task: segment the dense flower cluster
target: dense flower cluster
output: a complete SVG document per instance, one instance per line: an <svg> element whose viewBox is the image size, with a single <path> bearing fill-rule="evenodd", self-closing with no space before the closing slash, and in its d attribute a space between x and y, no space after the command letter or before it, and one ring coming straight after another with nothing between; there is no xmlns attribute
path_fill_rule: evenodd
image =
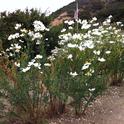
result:
<svg viewBox="0 0 124 124"><path fill-rule="evenodd" d="M29 90L30 94L34 94L35 97L38 93L38 101L40 97L40 104L45 102L48 104L55 98L59 99L65 103L69 97L73 99L76 111L81 110L81 101L84 105L84 111L90 102L91 102L104 90L105 82L108 78L108 75L112 75L117 74L118 78L121 74L122 78L124 74L124 35L119 27L124 25L120 21L115 24L111 24L112 16L109 16L104 22L100 23L98 22L96 17L92 18L92 20L80 20L80 19L75 22L72 20L64 22L65 27L61 30L61 34L58 41L59 47L55 47L51 52L51 56L46 56L44 49L44 45L43 38L46 42L48 39L44 39L44 32L49 31L49 29L45 27L43 23L37 20L33 22L34 30L28 30L23 28L23 24L16 24L15 29L18 33L12 34L8 37L8 42L12 42L11 43L10 47L0 53L0 55L4 55L8 57L11 62L17 67L17 73L20 72L23 74L27 75L26 80L29 78ZM32 88L39 88L35 91L31 91ZM36 78L33 78L35 74ZM38 80L36 82L33 80Z"/></svg>
<svg viewBox="0 0 124 124"><path fill-rule="evenodd" d="M58 63L61 64L61 68L63 68L61 74L65 74L67 76L63 77L62 77L64 81L63 83L65 83L68 78L68 80L66 86L68 87L67 90L73 99L74 98L75 102L78 101L78 105L82 99L87 102L88 99L81 95L83 91L84 95L86 89L86 94L91 97L95 92L95 94L99 94L99 86L104 87L100 82L101 82L108 77L107 76L113 73L115 74L116 72L124 74L124 70L117 70L116 65L116 61L119 69L122 68L124 59L124 35L120 29L118 27L123 25L122 23L118 22L115 24L111 24L111 22L112 16L110 16L102 23L97 22L97 18L95 17L91 20L90 21L84 20L80 20L80 19L75 22L71 20L69 21L65 21L66 28L61 29L61 34L59 37L58 45L59 43L60 47L61 48L56 48L51 52L53 53L51 57L52 58L54 58L59 61L63 61ZM78 29L75 31L75 23L77 23L76 25L78 25ZM105 85L105 82L102 84Z"/></svg>
<svg viewBox="0 0 124 124"><path fill-rule="evenodd" d="M41 52L40 51L41 50L43 49L43 43L42 38L43 40L43 34L45 31L49 31L49 29L45 27L45 25L41 22L37 20L33 22L34 30L28 30L24 28L23 29L23 24L16 24L15 26L15 30L18 32L14 34L10 34L9 38L8 36L8 40L11 44L10 47L6 49L5 55L9 58L14 59L15 63L14 61L15 66L17 66L22 72L26 72L30 70L32 66L33 67L38 68L40 71L41 69L41 65L40 61L43 57L45 55L40 55ZM40 48L42 49L39 49L39 54L36 54L34 57L34 59L30 59L29 57L29 60L31 61L27 62L27 65L25 64L26 67L24 67L23 63L26 63L22 61L28 61L26 60L21 60L21 57L25 54L28 58L33 50L35 53L35 49L32 47L35 46L38 48ZM42 46L42 47L40 46L41 44Z"/></svg>

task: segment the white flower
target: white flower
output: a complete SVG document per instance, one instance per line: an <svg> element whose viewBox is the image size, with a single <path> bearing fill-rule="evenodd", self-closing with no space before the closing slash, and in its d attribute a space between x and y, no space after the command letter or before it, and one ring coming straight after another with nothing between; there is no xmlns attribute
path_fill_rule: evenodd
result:
<svg viewBox="0 0 124 124"><path fill-rule="evenodd" d="M103 25L107 26L110 25L111 19L109 18L107 19L105 19L107 20L103 22Z"/></svg>
<svg viewBox="0 0 124 124"><path fill-rule="evenodd" d="M92 18L93 21L97 21L97 18L95 17Z"/></svg>
<svg viewBox="0 0 124 124"><path fill-rule="evenodd" d="M34 36L34 32L33 31L29 31L28 34L31 38L32 37Z"/></svg>
<svg viewBox="0 0 124 124"><path fill-rule="evenodd" d="M14 62L15 66L20 67L20 63L16 62L15 63Z"/></svg>
<svg viewBox="0 0 124 124"><path fill-rule="evenodd" d="M87 20L83 20L82 23L82 28L81 26L82 31L84 29L89 29L91 27L91 23L90 25Z"/></svg>
<svg viewBox="0 0 124 124"><path fill-rule="evenodd" d="M61 33L65 32L67 30L65 28L61 30Z"/></svg>
<svg viewBox="0 0 124 124"><path fill-rule="evenodd" d="M32 58L31 62L35 62L37 60L33 59Z"/></svg>
<svg viewBox="0 0 124 124"><path fill-rule="evenodd" d="M93 26L98 26L100 24L98 23L94 23Z"/></svg>
<svg viewBox="0 0 124 124"><path fill-rule="evenodd" d="M50 31L50 29L48 28L45 29L46 31Z"/></svg>
<svg viewBox="0 0 124 124"><path fill-rule="evenodd" d="M30 70L30 67L25 67L27 68L23 68L22 71L22 72L26 72Z"/></svg>
<svg viewBox="0 0 124 124"><path fill-rule="evenodd" d="M100 43L102 42L98 40L97 42L96 40L96 43Z"/></svg>
<svg viewBox="0 0 124 124"><path fill-rule="evenodd" d="M20 27L21 29L21 24L17 24L16 23L15 28L17 31Z"/></svg>
<svg viewBox="0 0 124 124"><path fill-rule="evenodd" d="M82 40L81 34L77 33L75 33L72 37L72 39L76 40L77 39Z"/></svg>
<svg viewBox="0 0 124 124"><path fill-rule="evenodd" d="M13 50L13 47L8 48L11 50Z"/></svg>
<svg viewBox="0 0 124 124"><path fill-rule="evenodd" d="M70 21L65 21L65 23L67 23L69 25L73 25L74 23L74 21L72 20Z"/></svg>
<svg viewBox="0 0 124 124"><path fill-rule="evenodd" d="M104 53L109 54L111 53L111 51L107 51Z"/></svg>
<svg viewBox="0 0 124 124"><path fill-rule="evenodd" d="M37 40L36 42L36 46L37 45L41 44L41 40Z"/></svg>
<svg viewBox="0 0 124 124"><path fill-rule="evenodd" d="M116 42L115 41L109 41L111 45L112 44Z"/></svg>
<svg viewBox="0 0 124 124"><path fill-rule="evenodd" d="M18 44L14 44L15 49L21 49L21 46Z"/></svg>
<svg viewBox="0 0 124 124"><path fill-rule="evenodd" d="M41 64L39 63L33 63L34 67L38 67L36 68L41 69L40 65L41 67Z"/></svg>
<svg viewBox="0 0 124 124"><path fill-rule="evenodd" d="M95 88L93 88L88 90L91 92L95 91Z"/></svg>
<svg viewBox="0 0 124 124"><path fill-rule="evenodd" d="M111 15L107 18L111 19L113 16Z"/></svg>
<svg viewBox="0 0 124 124"><path fill-rule="evenodd" d="M51 51L53 55L55 55L59 52L59 48L55 47L56 48Z"/></svg>
<svg viewBox="0 0 124 124"><path fill-rule="evenodd" d="M19 37L24 37L26 35L23 33L19 35L21 36Z"/></svg>
<svg viewBox="0 0 124 124"><path fill-rule="evenodd" d="M72 59L73 55L71 54L69 54L67 58L70 59Z"/></svg>
<svg viewBox="0 0 124 124"><path fill-rule="evenodd" d="M7 48L6 50L7 52L11 50Z"/></svg>
<svg viewBox="0 0 124 124"><path fill-rule="evenodd" d="M84 47L80 45L79 47L78 45L79 50L81 51L85 50L85 47Z"/></svg>
<svg viewBox="0 0 124 124"><path fill-rule="evenodd" d="M42 38L42 34L41 34L38 32L34 34L32 40L38 39Z"/></svg>
<svg viewBox="0 0 124 124"><path fill-rule="evenodd" d="M41 21L37 21L37 20L33 22L35 32L36 31L37 32L38 31L42 31L46 30L46 28L42 22Z"/></svg>
<svg viewBox="0 0 124 124"><path fill-rule="evenodd" d="M28 62L28 65L29 67L33 65L35 63L33 62Z"/></svg>
<svg viewBox="0 0 124 124"><path fill-rule="evenodd" d="M24 43L24 41L20 40L18 40L22 43Z"/></svg>
<svg viewBox="0 0 124 124"><path fill-rule="evenodd" d="M44 57L41 55L36 55L35 59L42 59Z"/></svg>
<svg viewBox="0 0 124 124"><path fill-rule="evenodd" d="M91 64L91 63L88 62L84 64L81 70L85 70L88 69Z"/></svg>
<svg viewBox="0 0 124 124"><path fill-rule="evenodd" d="M92 49L94 48L94 45L92 40L86 40L84 44L82 45L87 48Z"/></svg>
<svg viewBox="0 0 124 124"><path fill-rule="evenodd" d="M100 51L98 50L99 51L94 50L93 53L96 55L100 55Z"/></svg>
<svg viewBox="0 0 124 124"><path fill-rule="evenodd" d="M103 62L107 61L103 58L98 58L98 61Z"/></svg>
<svg viewBox="0 0 124 124"><path fill-rule="evenodd" d="M74 28L71 26L69 26L68 29L70 29L70 30Z"/></svg>
<svg viewBox="0 0 124 124"><path fill-rule="evenodd" d="M78 75L77 72L72 73L74 72L70 72L70 74L73 78L74 77Z"/></svg>
<svg viewBox="0 0 124 124"><path fill-rule="evenodd" d="M12 40L13 38L11 34L8 38L8 40Z"/></svg>
<svg viewBox="0 0 124 124"><path fill-rule="evenodd" d="M91 26L91 24L86 24L82 25L81 29L83 30L84 29L89 29Z"/></svg>
<svg viewBox="0 0 124 124"><path fill-rule="evenodd" d="M77 48L79 46L77 44L73 44L69 43L66 45L70 48Z"/></svg>
<svg viewBox="0 0 124 124"><path fill-rule="evenodd" d="M18 38L20 37L19 33L16 33L12 36L16 37L13 39Z"/></svg>
<svg viewBox="0 0 124 124"><path fill-rule="evenodd" d="M71 39L72 39L72 34L71 33L67 33L67 34L60 35L59 38L62 40L58 42L60 43L58 44L62 45Z"/></svg>
<svg viewBox="0 0 124 124"><path fill-rule="evenodd" d="M28 31L24 28L24 29L19 30L23 33L27 33Z"/></svg>
<svg viewBox="0 0 124 124"><path fill-rule="evenodd" d="M22 47L18 44L14 44L14 46L15 52L19 52L21 48Z"/></svg>
<svg viewBox="0 0 124 124"><path fill-rule="evenodd" d="M20 37L19 33L14 33L16 34L12 34L8 37L8 41L9 40L15 39Z"/></svg>
<svg viewBox="0 0 124 124"><path fill-rule="evenodd" d="M121 25L123 23L121 22L116 22L117 25Z"/></svg>
<svg viewBox="0 0 124 124"><path fill-rule="evenodd" d="M54 61L55 59L55 57L53 56L49 56L47 59L51 61Z"/></svg>
<svg viewBox="0 0 124 124"><path fill-rule="evenodd" d="M102 35L101 31L98 30L100 29L93 29L92 32L93 35L100 36Z"/></svg>
<svg viewBox="0 0 124 124"><path fill-rule="evenodd" d="M8 55L12 57L14 55L12 53L8 53L10 54Z"/></svg>
<svg viewBox="0 0 124 124"><path fill-rule="evenodd" d="M49 67L52 65L48 63L45 63L44 66Z"/></svg>

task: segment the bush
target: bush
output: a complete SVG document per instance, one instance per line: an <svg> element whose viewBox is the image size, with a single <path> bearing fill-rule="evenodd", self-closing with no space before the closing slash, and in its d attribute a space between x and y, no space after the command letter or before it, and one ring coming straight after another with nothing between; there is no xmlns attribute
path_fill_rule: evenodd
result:
<svg viewBox="0 0 124 124"><path fill-rule="evenodd" d="M20 24L16 24L15 29L16 29L16 33L10 35L8 39L11 44L9 48L7 48L5 52L3 50L1 59L0 70L2 77L0 77L0 92L1 98L7 99L8 102L11 106L9 110L6 114L8 115L10 120L16 119L25 123L30 123L34 124L44 123L43 120L48 116L58 115L63 113L68 102L74 109L76 114L84 113L86 109L105 89L108 83L108 79L116 75L119 79L123 80L124 70L123 71L124 59L124 36L122 32L118 27L123 24L118 21L115 25L111 25L111 15L102 23L98 23L95 17L91 21L83 20L78 20L75 22L72 20L64 22L64 26L59 37L57 37L59 46L52 50L51 55L47 56L45 50L45 45L44 41L46 38L45 32L49 33L51 29L55 33L52 28L49 29L45 27L43 22L35 20L32 25L32 30L27 29L23 29ZM71 101L67 101L71 98Z"/></svg>

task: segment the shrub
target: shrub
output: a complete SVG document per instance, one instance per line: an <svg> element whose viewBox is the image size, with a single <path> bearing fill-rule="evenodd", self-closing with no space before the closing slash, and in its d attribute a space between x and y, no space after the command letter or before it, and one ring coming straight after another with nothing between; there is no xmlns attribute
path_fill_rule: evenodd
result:
<svg viewBox="0 0 124 124"><path fill-rule="evenodd" d="M0 79L0 91L1 97L7 99L10 104L11 108L7 114L9 113L10 120L17 118L17 120L21 121L24 123L33 123L37 124L42 123L46 116L50 116L57 115L63 113L69 98L71 98L71 104L74 108L76 114L84 113L86 109L105 89L108 83L108 79L113 76L113 75L122 80L124 73L123 67L124 63L124 41L124 36L122 31L118 29L119 25L123 26L122 23L118 22L114 25L111 24L111 20L112 16L110 16L102 23L98 23L95 17L91 21L83 20L78 20L75 22L71 20L64 22L64 27L61 31L61 35L57 38L59 46L52 50L50 57L46 55L44 41L46 37L45 33L47 32L49 35L49 29L45 27L43 23L37 20L33 22L32 26L32 30L27 29L23 29L20 24L16 24L15 28L17 32L9 36L8 39L11 43L10 47L6 49L6 51L1 53L3 61L1 61L0 71L1 75L3 75Z"/></svg>

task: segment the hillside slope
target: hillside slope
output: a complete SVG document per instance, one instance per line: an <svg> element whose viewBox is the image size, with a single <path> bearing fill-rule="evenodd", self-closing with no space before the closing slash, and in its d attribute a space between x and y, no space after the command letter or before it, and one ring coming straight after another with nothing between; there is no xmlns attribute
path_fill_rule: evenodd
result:
<svg viewBox="0 0 124 124"><path fill-rule="evenodd" d="M104 19L110 15L113 15L113 21L120 21L124 22L124 0L78 0L79 6L79 18L84 19L89 19L94 16L98 17L100 21ZM68 5L61 8L55 12L53 12L51 16L52 16L53 20L52 23L53 25L57 25L63 22L63 20L69 19L74 17L75 8L76 4L77 3L73 2L69 4Z"/></svg>

